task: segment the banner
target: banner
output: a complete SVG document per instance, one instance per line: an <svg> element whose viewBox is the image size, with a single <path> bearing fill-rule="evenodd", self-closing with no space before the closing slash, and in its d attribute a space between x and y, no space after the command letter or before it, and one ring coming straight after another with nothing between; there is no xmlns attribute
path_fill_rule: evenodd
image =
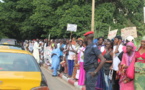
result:
<svg viewBox="0 0 145 90"><path fill-rule="evenodd" d="M116 36L118 29L114 29L116 30L109 31L108 35L108 39L112 39Z"/></svg>
<svg viewBox="0 0 145 90"><path fill-rule="evenodd" d="M75 24L67 24L67 31L72 31L76 32L77 30L77 25Z"/></svg>
<svg viewBox="0 0 145 90"><path fill-rule="evenodd" d="M121 30L121 35L123 39L125 39L129 36L133 36L135 39L137 36L137 32L136 27L127 27L122 29Z"/></svg>

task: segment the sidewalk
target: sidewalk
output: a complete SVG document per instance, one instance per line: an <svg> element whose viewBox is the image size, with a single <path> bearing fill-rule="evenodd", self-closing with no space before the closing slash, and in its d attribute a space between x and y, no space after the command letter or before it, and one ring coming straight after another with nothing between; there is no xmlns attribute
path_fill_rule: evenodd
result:
<svg viewBox="0 0 145 90"><path fill-rule="evenodd" d="M67 78L65 75L61 74L59 74L59 77L64 80L68 82L70 84L76 87L77 89L82 90L86 90L85 86L79 86L77 81L70 79L72 78ZM46 69L51 71L50 67L44 64L43 67Z"/></svg>

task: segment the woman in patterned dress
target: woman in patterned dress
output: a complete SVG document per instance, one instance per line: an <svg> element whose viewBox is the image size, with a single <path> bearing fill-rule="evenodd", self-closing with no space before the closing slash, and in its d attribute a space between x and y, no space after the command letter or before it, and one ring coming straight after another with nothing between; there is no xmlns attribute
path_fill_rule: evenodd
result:
<svg viewBox="0 0 145 90"><path fill-rule="evenodd" d="M135 81L134 79L135 86L135 90L145 90L145 83L144 85L145 79L145 36L144 36L141 41L141 45L140 49L136 52L136 56L135 69Z"/></svg>

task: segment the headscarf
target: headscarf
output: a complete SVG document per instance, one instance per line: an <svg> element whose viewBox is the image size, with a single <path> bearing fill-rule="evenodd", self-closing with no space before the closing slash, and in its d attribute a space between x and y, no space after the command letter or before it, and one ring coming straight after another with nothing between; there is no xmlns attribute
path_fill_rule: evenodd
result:
<svg viewBox="0 0 145 90"><path fill-rule="evenodd" d="M79 41L83 41L83 39L82 38L78 38Z"/></svg>
<svg viewBox="0 0 145 90"><path fill-rule="evenodd" d="M134 51L136 50L135 44L134 46L134 43L130 42L128 42L126 46L123 47L123 52L125 52L126 54L127 50L126 47L129 46L130 46L134 49L131 50Z"/></svg>
<svg viewBox="0 0 145 90"><path fill-rule="evenodd" d="M136 49L135 45L133 44L135 43L129 42L128 41L127 46L131 46L133 49L131 50L135 51Z"/></svg>

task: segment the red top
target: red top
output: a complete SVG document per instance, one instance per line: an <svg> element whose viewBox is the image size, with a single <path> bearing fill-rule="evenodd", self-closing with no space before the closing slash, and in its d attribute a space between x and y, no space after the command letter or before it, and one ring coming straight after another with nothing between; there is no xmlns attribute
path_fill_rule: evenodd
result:
<svg viewBox="0 0 145 90"><path fill-rule="evenodd" d="M105 49L102 53L103 57L106 53L106 50ZM100 58L99 60L98 58L98 62L101 62Z"/></svg>
<svg viewBox="0 0 145 90"><path fill-rule="evenodd" d="M145 53L141 54L140 53L138 50L136 53L136 60L137 58L136 62L140 62L145 63ZM139 50L140 50L140 49L139 48Z"/></svg>

